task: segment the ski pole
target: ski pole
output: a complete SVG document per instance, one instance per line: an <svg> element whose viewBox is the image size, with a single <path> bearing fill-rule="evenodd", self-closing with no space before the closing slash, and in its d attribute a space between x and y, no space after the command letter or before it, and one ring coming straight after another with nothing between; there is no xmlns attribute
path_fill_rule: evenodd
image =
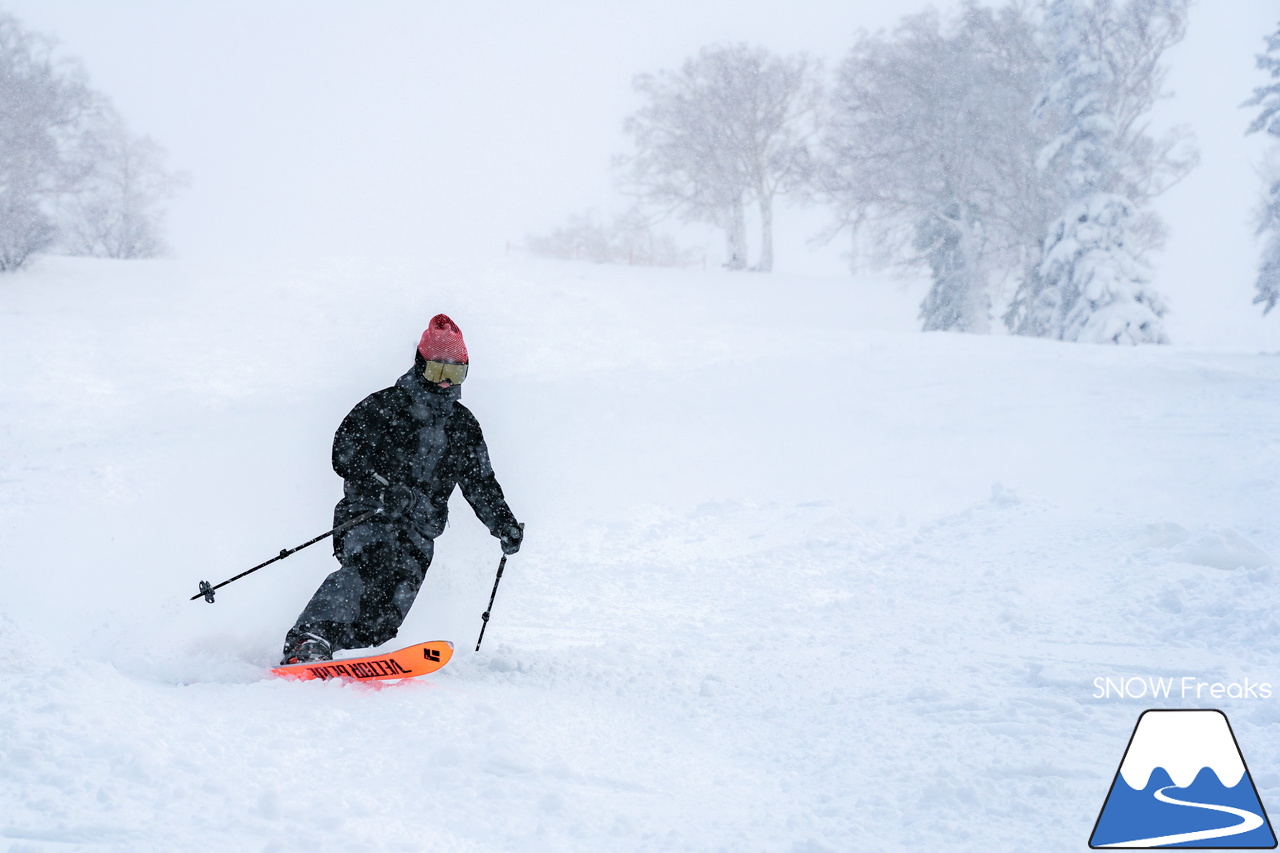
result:
<svg viewBox="0 0 1280 853"><path fill-rule="evenodd" d="M475 652L479 650L489 619L494 600L496 596L496 592L504 570L507 557L505 553L500 561L495 580L488 607L482 615L482 628L476 645Z"/></svg>
<svg viewBox="0 0 1280 853"><path fill-rule="evenodd" d="M505 552L500 561L487 610L482 615L482 628L474 651L479 651L483 638L491 613L496 594L505 566L507 556ZM525 525L521 524L519 528L523 531Z"/></svg>
<svg viewBox="0 0 1280 853"><path fill-rule="evenodd" d="M266 566L283 559L295 553L328 537L344 531L381 513L383 508L378 508L367 512L336 527L306 542L291 549L283 549L274 557L235 576L216 585L211 585L206 581L200 581L198 593L189 599L193 601L202 597L209 603L214 603L214 591L244 577Z"/></svg>

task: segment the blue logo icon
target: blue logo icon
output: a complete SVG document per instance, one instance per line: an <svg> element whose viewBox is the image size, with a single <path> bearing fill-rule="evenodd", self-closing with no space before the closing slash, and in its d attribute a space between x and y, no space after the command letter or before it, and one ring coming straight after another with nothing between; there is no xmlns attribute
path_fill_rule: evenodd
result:
<svg viewBox="0 0 1280 853"><path fill-rule="evenodd" d="M1139 718L1091 836L1089 847L1144 849L1160 848L1273 849L1278 844L1225 714L1217 710L1147 710Z"/></svg>

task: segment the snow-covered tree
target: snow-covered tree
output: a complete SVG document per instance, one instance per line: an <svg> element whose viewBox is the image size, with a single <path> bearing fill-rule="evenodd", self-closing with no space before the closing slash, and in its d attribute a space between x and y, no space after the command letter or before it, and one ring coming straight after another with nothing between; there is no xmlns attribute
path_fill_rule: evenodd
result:
<svg viewBox="0 0 1280 853"><path fill-rule="evenodd" d="M0 11L0 271L18 270L32 254L52 244L57 232L51 206L55 199L82 180L85 170L79 152L86 126L101 110L101 103L90 91L78 66L54 61L51 41L25 30L15 18Z"/></svg>
<svg viewBox="0 0 1280 853"><path fill-rule="evenodd" d="M1135 233L1136 205L1126 192L1142 177L1154 180L1150 173L1134 166L1129 149L1141 133L1124 137L1115 111L1124 101L1114 96L1122 87L1116 78L1116 29L1108 25L1117 18L1110 2L1089 3L1084 0L1050 0L1044 23L1046 47L1051 60L1036 115L1057 123L1057 134L1041 149L1036 163L1052 194L1062 201L1061 213L1048 226L1039 265L1026 276L1005 319L1015 333L1078 341L1131 344L1168 342L1161 321L1167 306L1151 286ZM1158 82L1146 86L1146 93L1130 100L1149 103L1158 90ZM1130 0L1151 12L1170 0ZM1130 126L1142 114L1133 107L1124 117ZM1100 9L1114 17L1099 16Z"/></svg>
<svg viewBox="0 0 1280 853"><path fill-rule="evenodd" d="M919 314L924 330L986 331L989 323L990 301L982 260L973 248L981 233L972 210L964 210L960 201L926 215L916 225L913 246L928 263L932 275L933 285L921 305Z"/></svg>
<svg viewBox="0 0 1280 853"><path fill-rule="evenodd" d="M1024 325L1015 331L1071 341L1124 344L1168 343L1161 319L1167 310L1162 299L1151 286L1147 269L1131 250L1134 207L1126 198L1114 193L1097 192L1069 206L1051 226L1046 238L1044 259L1036 272L1041 287L1023 319Z"/></svg>
<svg viewBox="0 0 1280 853"><path fill-rule="evenodd" d="M991 307L991 280L996 269L1015 265L1026 222L1043 222L1033 164L1036 145L1029 118L1039 87L1040 65L1033 24L1021 4L995 11L971 5L952 21L930 12L906 18L892 36L862 36L839 70L823 137L822 156L814 177L814 193L836 211L837 223L828 236L844 229L867 230L882 259L905 256L913 263L928 264L934 284L920 308L924 330L989 331Z"/></svg>
<svg viewBox="0 0 1280 853"><path fill-rule="evenodd" d="M892 34L861 37L839 70L811 187L816 198L834 208L837 220L826 236L852 230L881 260L926 265L934 285L920 307L923 328L979 332L989 330L991 307L1009 301L1009 284L1018 284L1005 322L1023 334L1055 334L1030 307L1043 289L1044 241L1051 230L1095 251L1127 247L1135 261L1121 266L1140 276L1142 253L1160 244L1164 228L1146 203L1184 176L1197 161L1186 130L1177 128L1157 138L1143 120L1163 90L1162 53L1185 33L1185 0L1096 0L1072 4L1073 19L1083 41L1096 48L1091 111L1109 118L1106 188L1129 204L1085 205L1109 224L1078 235L1056 227L1067 206L1088 198L1067 184L1069 156L1040 156L1052 145L1062 145L1070 98L1044 96L1046 81L1062 73L1059 38L1047 32L1062 10L1048 0L1009 0L1003 7L985 7L969 0L953 17L931 12L907 17ZM1140 297L1158 306L1148 287L1140 287Z"/></svg>
<svg viewBox="0 0 1280 853"><path fill-rule="evenodd" d="M61 243L70 251L127 258L154 254L158 249L159 203L177 184L162 168L159 148L151 140L131 136L107 99L89 87L85 72L75 60L55 58L53 41L27 30L13 17L0 11L0 271L18 270L32 254Z"/></svg>
<svg viewBox="0 0 1280 853"><path fill-rule="evenodd" d="M1189 0L1094 0L1082 4L1080 19L1108 71L1109 85L1103 94L1105 110L1115 124L1114 146L1121 155L1116 162L1116 189L1135 205L1132 231L1137 255L1162 247L1165 237L1165 225L1148 204L1182 179L1198 164L1199 158L1189 126L1175 126L1159 136L1152 135L1147 118L1156 101L1171 94L1164 88L1168 70L1162 63L1164 53L1186 36Z"/></svg>
<svg viewBox="0 0 1280 853"><path fill-rule="evenodd" d="M618 159L626 187L644 203L682 216L686 221L706 222L725 229L729 269L747 268L746 207L752 200L758 205L763 233L757 270L770 271L773 265L772 229L774 197L797 184L804 172L818 94L816 64L805 56L775 57L763 48L737 45L706 47L677 71L640 75L633 85L648 101L624 124L635 143L635 154Z"/></svg>
<svg viewBox="0 0 1280 853"><path fill-rule="evenodd" d="M173 195L185 180L183 176L171 173L164 168L165 150L149 137L132 135L116 115L108 115L96 127L86 143L90 171L77 190L69 195L59 211L63 226L61 243L73 254L115 258L144 258L157 256L165 249L162 237L163 213L162 203Z"/></svg>
<svg viewBox="0 0 1280 853"><path fill-rule="evenodd" d="M1280 299L1280 164L1272 162L1268 169L1269 185L1263 202L1258 231L1265 241L1256 287L1255 304L1263 304L1263 314L1269 313ZM1267 51L1257 56L1257 66L1270 74L1273 82L1256 88L1252 97L1242 105L1260 107L1259 114L1248 128L1247 133L1262 131L1280 139L1280 26L1276 32L1267 37Z"/></svg>
<svg viewBox="0 0 1280 853"><path fill-rule="evenodd" d="M1259 220L1258 232L1265 240L1256 285L1255 304L1262 304L1264 316L1274 307L1280 298L1280 176L1271 181L1263 204ZM1280 172L1280 167L1273 163L1269 170L1273 176Z"/></svg>

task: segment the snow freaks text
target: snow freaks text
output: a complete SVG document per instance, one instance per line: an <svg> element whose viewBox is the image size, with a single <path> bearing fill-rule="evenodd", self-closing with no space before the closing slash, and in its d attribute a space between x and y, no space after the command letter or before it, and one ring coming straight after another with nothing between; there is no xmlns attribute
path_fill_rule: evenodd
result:
<svg viewBox="0 0 1280 853"><path fill-rule="evenodd" d="M1126 677L1098 677L1093 680L1094 691L1092 695L1093 699L1142 699L1163 698L1186 699L1270 699L1273 694L1272 684L1265 682L1257 682L1247 678L1242 681L1220 682L1209 682L1193 676L1169 677L1147 676Z"/></svg>

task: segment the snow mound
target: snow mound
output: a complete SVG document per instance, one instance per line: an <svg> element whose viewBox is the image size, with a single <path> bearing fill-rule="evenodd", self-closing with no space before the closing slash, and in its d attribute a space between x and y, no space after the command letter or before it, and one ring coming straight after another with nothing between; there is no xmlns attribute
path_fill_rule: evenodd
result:
<svg viewBox="0 0 1280 853"><path fill-rule="evenodd" d="M1275 559L1261 548L1234 530L1223 529L1190 540L1173 549L1174 558L1193 564L1225 570L1245 569L1250 570L1276 565Z"/></svg>

